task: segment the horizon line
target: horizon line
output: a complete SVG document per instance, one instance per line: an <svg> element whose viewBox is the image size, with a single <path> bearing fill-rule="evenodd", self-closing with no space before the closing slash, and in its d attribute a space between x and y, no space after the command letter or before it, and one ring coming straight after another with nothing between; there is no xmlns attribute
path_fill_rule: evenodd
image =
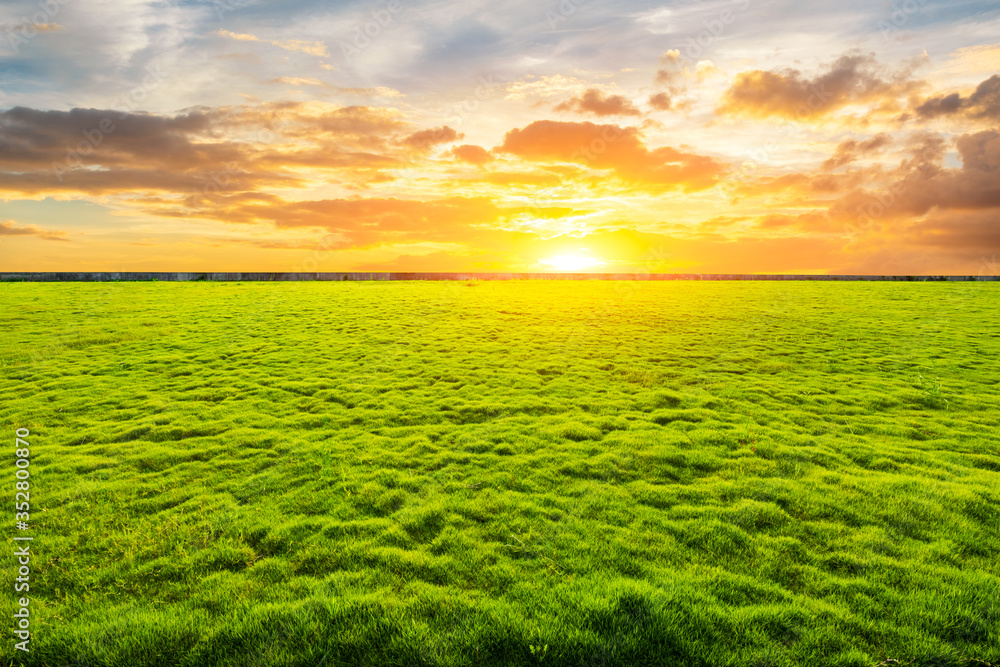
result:
<svg viewBox="0 0 1000 667"><path fill-rule="evenodd" d="M964 275L930 274L897 275L835 274L673 273L501 272L105 272L0 272L0 282L159 282L205 282L354 281L362 282L381 281L452 281L571 280L645 281L741 281L764 280L815 281L1000 281L1000 275Z"/></svg>

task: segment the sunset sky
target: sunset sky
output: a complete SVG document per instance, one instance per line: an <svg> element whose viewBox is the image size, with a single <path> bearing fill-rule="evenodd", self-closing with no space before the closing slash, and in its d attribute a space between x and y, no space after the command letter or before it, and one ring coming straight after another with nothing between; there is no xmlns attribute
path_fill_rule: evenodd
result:
<svg viewBox="0 0 1000 667"><path fill-rule="evenodd" d="M723 273L997 274L1000 239L1000 2L922 0L814 2L743 0L679 2L573 0L344 2L237 0L4 0L0 13L0 271L559 271Z"/></svg>

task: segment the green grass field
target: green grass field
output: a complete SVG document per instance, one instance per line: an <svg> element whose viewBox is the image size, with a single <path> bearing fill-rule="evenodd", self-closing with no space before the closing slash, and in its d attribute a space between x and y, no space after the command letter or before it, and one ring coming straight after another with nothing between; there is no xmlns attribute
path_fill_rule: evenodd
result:
<svg viewBox="0 0 1000 667"><path fill-rule="evenodd" d="M796 665L969 665L1000 664L1000 285L984 283L576 282L0 284L0 423L8 443L3 484L8 510L0 612L9 629L14 608L14 432L31 429L32 652L14 651L11 631L4 631L2 664L98 666L571 665Z"/></svg>

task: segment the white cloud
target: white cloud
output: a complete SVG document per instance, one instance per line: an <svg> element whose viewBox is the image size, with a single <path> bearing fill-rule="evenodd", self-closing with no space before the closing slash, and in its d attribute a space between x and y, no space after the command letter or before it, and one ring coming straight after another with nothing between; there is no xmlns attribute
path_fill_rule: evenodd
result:
<svg viewBox="0 0 1000 667"><path fill-rule="evenodd" d="M670 34L677 31L675 10L665 7L656 9L639 14L636 18L636 22L642 26L650 33L659 35L664 34Z"/></svg>

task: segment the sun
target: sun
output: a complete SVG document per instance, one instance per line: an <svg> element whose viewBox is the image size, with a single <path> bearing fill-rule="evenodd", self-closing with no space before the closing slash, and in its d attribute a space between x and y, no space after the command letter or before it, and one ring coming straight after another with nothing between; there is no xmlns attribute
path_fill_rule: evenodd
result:
<svg viewBox="0 0 1000 667"><path fill-rule="evenodd" d="M592 268L599 266L603 266L604 262L598 258L585 256L581 254L561 254L546 259L540 260L540 264L546 265L558 271L574 272Z"/></svg>

